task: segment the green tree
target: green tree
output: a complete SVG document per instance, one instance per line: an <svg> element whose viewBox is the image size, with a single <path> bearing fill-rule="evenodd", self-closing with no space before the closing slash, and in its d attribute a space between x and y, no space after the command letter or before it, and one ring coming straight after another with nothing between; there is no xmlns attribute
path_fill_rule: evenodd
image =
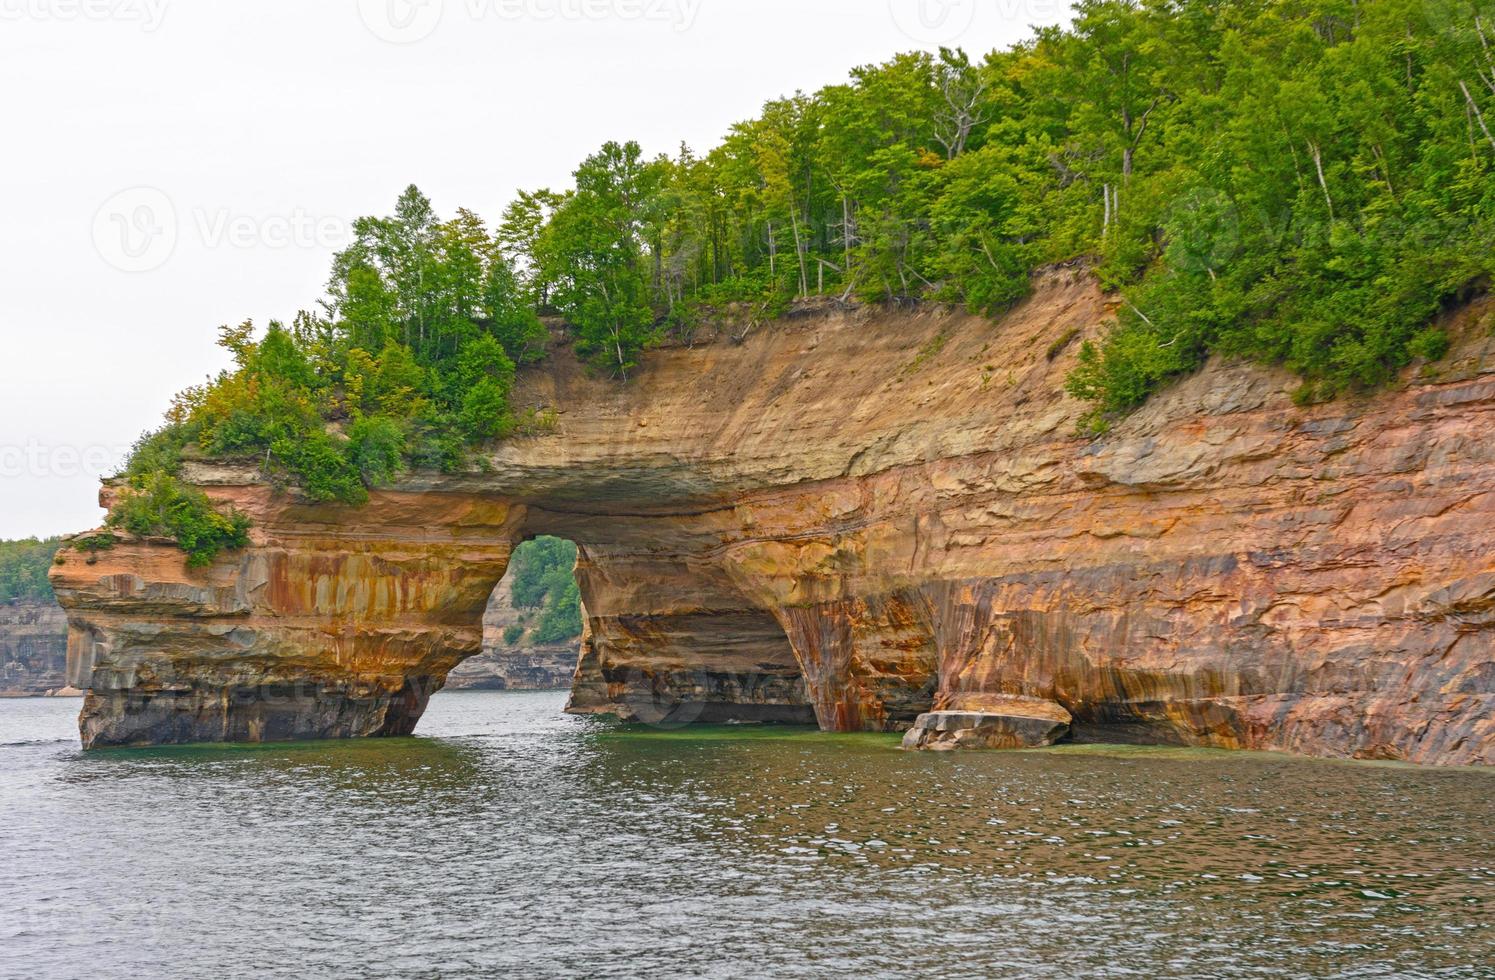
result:
<svg viewBox="0 0 1495 980"><path fill-rule="evenodd" d="M566 198L545 188L532 192L521 190L504 210L495 239L515 275L519 295L524 298L538 311L549 306L551 283L543 277L540 262L540 243L545 228Z"/></svg>
<svg viewBox="0 0 1495 980"><path fill-rule="evenodd" d="M577 547L569 541L547 536L528 541L516 548L511 558L510 569L512 600L515 608L539 610L539 619L530 637L537 643L557 643L579 636L582 630L579 589L573 573L577 558Z"/></svg>
<svg viewBox="0 0 1495 980"><path fill-rule="evenodd" d="M61 542L56 537L43 540L32 538L13 541L0 541L0 602L16 600L35 601L49 601L54 597L47 576Z"/></svg>
<svg viewBox="0 0 1495 980"><path fill-rule="evenodd" d="M551 337L536 311L560 313L578 355L598 373L626 381L665 329L687 343L704 320L731 326L733 340L814 294L901 305L936 299L994 315L1024 296L1036 267L1077 260L1093 268L1120 311L1099 340L1083 346L1067 389L1095 406L1088 421L1097 430L1216 353L1282 364L1303 376L1305 401L1385 383L1409 365L1449 350L1439 315L1488 290L1495 269L1495 36L1479 5L1468 0L1082 0L1072 22L976 60L960 49L909 53L853 70L846 82L769 101L708 151L647 158L636 142L608 142L576 168L574 190L521 192L492 231L470 210L442 219L417 187L406 188L388 216L359 218L353 243L336 256L323 308L257 335L249 322L221 330L235 368L177 397L166 433L142 446L134 470L172 475L186 453L254 460L316 498L354 501L404 467L460 470L473 445L515 432L515 371L546 356Z"/></svg>
<svg viewBox="0 0 1495 980"><path fill-rule="evenodd" d="M644 228L651 219L664 170L662 162L644 162L638 143L608 143L576 170L576 191L558 209L540 242L541 267L555 282L555 302L575 329L578 353L596 369L624 380L637 365L639 355L656 334L644 258Z"/></svg>

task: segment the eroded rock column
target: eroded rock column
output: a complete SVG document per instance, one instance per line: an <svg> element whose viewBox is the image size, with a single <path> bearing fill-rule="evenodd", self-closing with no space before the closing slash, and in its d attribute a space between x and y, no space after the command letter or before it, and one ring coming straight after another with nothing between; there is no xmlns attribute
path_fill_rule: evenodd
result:
<svg viewBox="0 0 1495 980"><path fill-rule="evenodd" d="M69 618L68 682L89 691L79 722L84 747L219 741L258 741L409 734L451 667L482 649L482 610L507 564L516 518L507 507L450 494L380 494L363 510L307 507L250 484L214 489L214 496L254 516L253 545L201 569L188 569L182 552L170 543L123 537L110 550L86 555L65 547L51 576Z"/></svg>
<svg viewBox="0 0 1495 980"><path fill-rule="evenodd" d="M709 558L673 552L668 546L687 547L693 536L681 533L676 520L662 519L630 529L617 521L606 536L582 524L554 524L585 540L610 542L581 545L577 574L587 624L568 711L579 714L609 714L625 720L661 725L739 721L808 724L816 721L800 666L780 624L769 611L756 607Z"/></svg>

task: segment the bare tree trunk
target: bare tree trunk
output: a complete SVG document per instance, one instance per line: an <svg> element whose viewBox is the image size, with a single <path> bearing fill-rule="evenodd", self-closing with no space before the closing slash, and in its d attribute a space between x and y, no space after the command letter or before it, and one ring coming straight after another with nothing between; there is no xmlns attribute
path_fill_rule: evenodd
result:
<svg viewBox="0 0 1495 980"><path fill-rule="evenodd" d="M1320 147L1314 142L1308 141L1307 146L1316 168L1317 177L1326 200L1329 216L1332 223L1334 219L1334 208L1331 196L1322 166Z"/></svg>
<svg viewBox="0 0 1495 980"><path fill-rule="evenodd" d="M804 249L800 235L795 209L791 204L790 215L796 252L798 259L800 278L800 289L802 297L808 297L808 283Z"/></svg>
<svg viewBox="0 0 1495 980"><path fill-rule="evenodd" d="M1485 32L1481 17L1475 16L1475 24L1477 33L1489 72L1488 75L1477 69L1477 72L1490 90L1495 94L1495 56L1492 52Z"/></svg>
<svg viewBox="0 0 1495 980"><path fill-rule="evenodd" d="M1126 144L1123 149L1122 174L1122 186L1128 186L1133 172L1135 152L1147 130L1151 114L1161 104L1162 96L1156 97L1136 120L1136 129L1133 133L1133 120L1129 111L1122 109L1123 131L1126 135Z"/></svg>
<svg viewBox="0 0 1495 980"><path fill-rule="evenodd" d="M849 272L851 265L851 217L849 199L843 193L842 197L843 213L843 263L849 278Z"/></svg>
<svg viewBox="0 0 1495 980"><path fill-rule="evenodd" d="M1472 112L1487 140L1495 149L1495 136L1492 136L1481 111L1464 81L1460 80L1459 85Z"/></svg>
<svg viewBox="0 0 1495 980"><path fill-rule="evenodd" d="M1391 177L1389 162L1386 156L1378 144L1371 147L1373 153L1378 163L1383 178L1394 201L1399 200Z"/></svg>

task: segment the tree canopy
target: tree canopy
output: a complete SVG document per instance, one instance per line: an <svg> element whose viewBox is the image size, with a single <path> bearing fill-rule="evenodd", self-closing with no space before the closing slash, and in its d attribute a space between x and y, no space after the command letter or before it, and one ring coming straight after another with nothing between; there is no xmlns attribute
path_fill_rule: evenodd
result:
<svg viewBox="0 0 1495 980"><path fill-rule="evenodd" d="M456 469L473 445L509 436L531 422L511 405L516 369L545 356L549 336L538 316L560 315L579 356L599 374L626 382L650 344L730 306L756 325L799 298L823 294L891 304L935 300L994 315L1024 297L1036 267L1080 259L1119 295L1119 318L1100 341L1084 343L1067 389L1092 404L1097 429L1215 351L1284 365L1302 375L1304 401L1384 383L1415 359L1437 359L1449 346L1436 315L1488 288L1495 261L1495 30L1472 0L1079 0L1072 24L977 58L961 50L906 54L853 70L845 83L773 100L703 154L686 147L651 158L634 141L609 141L577 166L572 189L520 191L493 230L467 209L443 220L419 189L407 188L389 216L359 219L353 244L337 256L322 306L257 335L250 323L221 331L236 368L177 399L166 447L255 460L314 499L355 502L406 467Z"/></svg>
<svg viewBox="0 0 1495 980"><path fill-rule="evenodd" d="M574 543L554 537L543 536L521 544L511 555L509 574L512 578L512 603L517 608L538 611L538 619L530 633L533 642L543 644L563 642L579 636L582 631L579 589L573 572L577 559L577 548ZM522 637L522 632L505 641L513 645Z"/></svg>
<svg viewBox="0 0 1495 980"><path fill-rule="evenodd" d="M1383 383L1413 359L1439 357L1448 341L1432 323L1439 311L1485 289L1495 268L1495 29L1470 0L1080 0L1070 27L1042 29L1029 41L976 59L959 50L907 54L853 71L848 82L771 101L709 151L644 159L636 143L608 143L579 167L573 193L526 193L511 207L503 246L530 301L556 308L573 324L579 352L600 369L624 378L660 328L690 328L705 309L743 302L769 314L795 298L827 293L889 303L936 299L995 314L1024 296L1036 266L1079 258L1121 295L1121 315L1103 341L1085 345L1068 389L1095 404L1095 422L1138 405L1154 390L1216 351L1284 364L1303 376L1305 400Z"/></svg>
<svg viewBox="0 0 1495 980"><path fill-rule="evenodd" d="M42 540L32 539L0 541L0 601L22 600L51 601L53 594L47 576L61 542L56 537Z"/></svg>

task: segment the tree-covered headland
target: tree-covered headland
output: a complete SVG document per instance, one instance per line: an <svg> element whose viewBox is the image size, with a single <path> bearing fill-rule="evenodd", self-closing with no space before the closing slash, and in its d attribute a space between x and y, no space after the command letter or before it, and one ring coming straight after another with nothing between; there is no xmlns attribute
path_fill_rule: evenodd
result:
<svg viewBox="0 0 1495 980"><path fill-rule="evenodd" d="M30 539L0 541L0 602L16 600L31 601L52 601L53 595L47 576L61 541L56 538L42 540Z"/></svg>
<svg viewBox="0 0 1495 980"><path fill-rule="evenodd" d="M165 429L142 442L127 477L153 503L113 517L137 530L193 534L199 557L243 534L233 515L215 515L171 478L184 452L255 460L314 499L354 502L404 468L460 468L473 446L547 424L544 414L516 411L511 392L517 367L544 358L550 338L538 315L558 314L576 351L597 373L626 382L651 344L727 307L754 326L800 299L824 294L879 303L945 302L994 316L1025 296L1035 268L1078 258L1119 296L1119 317L1100 341L1083 345L1067 389L1094 406L1087 423L1097 431L1215 352L1283 365L1300 374L1305 403L1383 384L1415 359L1438 359L1449 346L1436 315L1488 288L1495 260L1495 27L1471 0L1082 0L1069 27L1039 30L1027 43L979 56L960 51L906 54L854 70L847 82L771 101L712 148L648 157L635 142L610 142L577 166L572 189L522 191L491 228L469 210L443 219L413 186L388 217L360 219L354 244L337 256L323 303L257 335L249 324L222 330L236 367L178 397Z"/></svg>

